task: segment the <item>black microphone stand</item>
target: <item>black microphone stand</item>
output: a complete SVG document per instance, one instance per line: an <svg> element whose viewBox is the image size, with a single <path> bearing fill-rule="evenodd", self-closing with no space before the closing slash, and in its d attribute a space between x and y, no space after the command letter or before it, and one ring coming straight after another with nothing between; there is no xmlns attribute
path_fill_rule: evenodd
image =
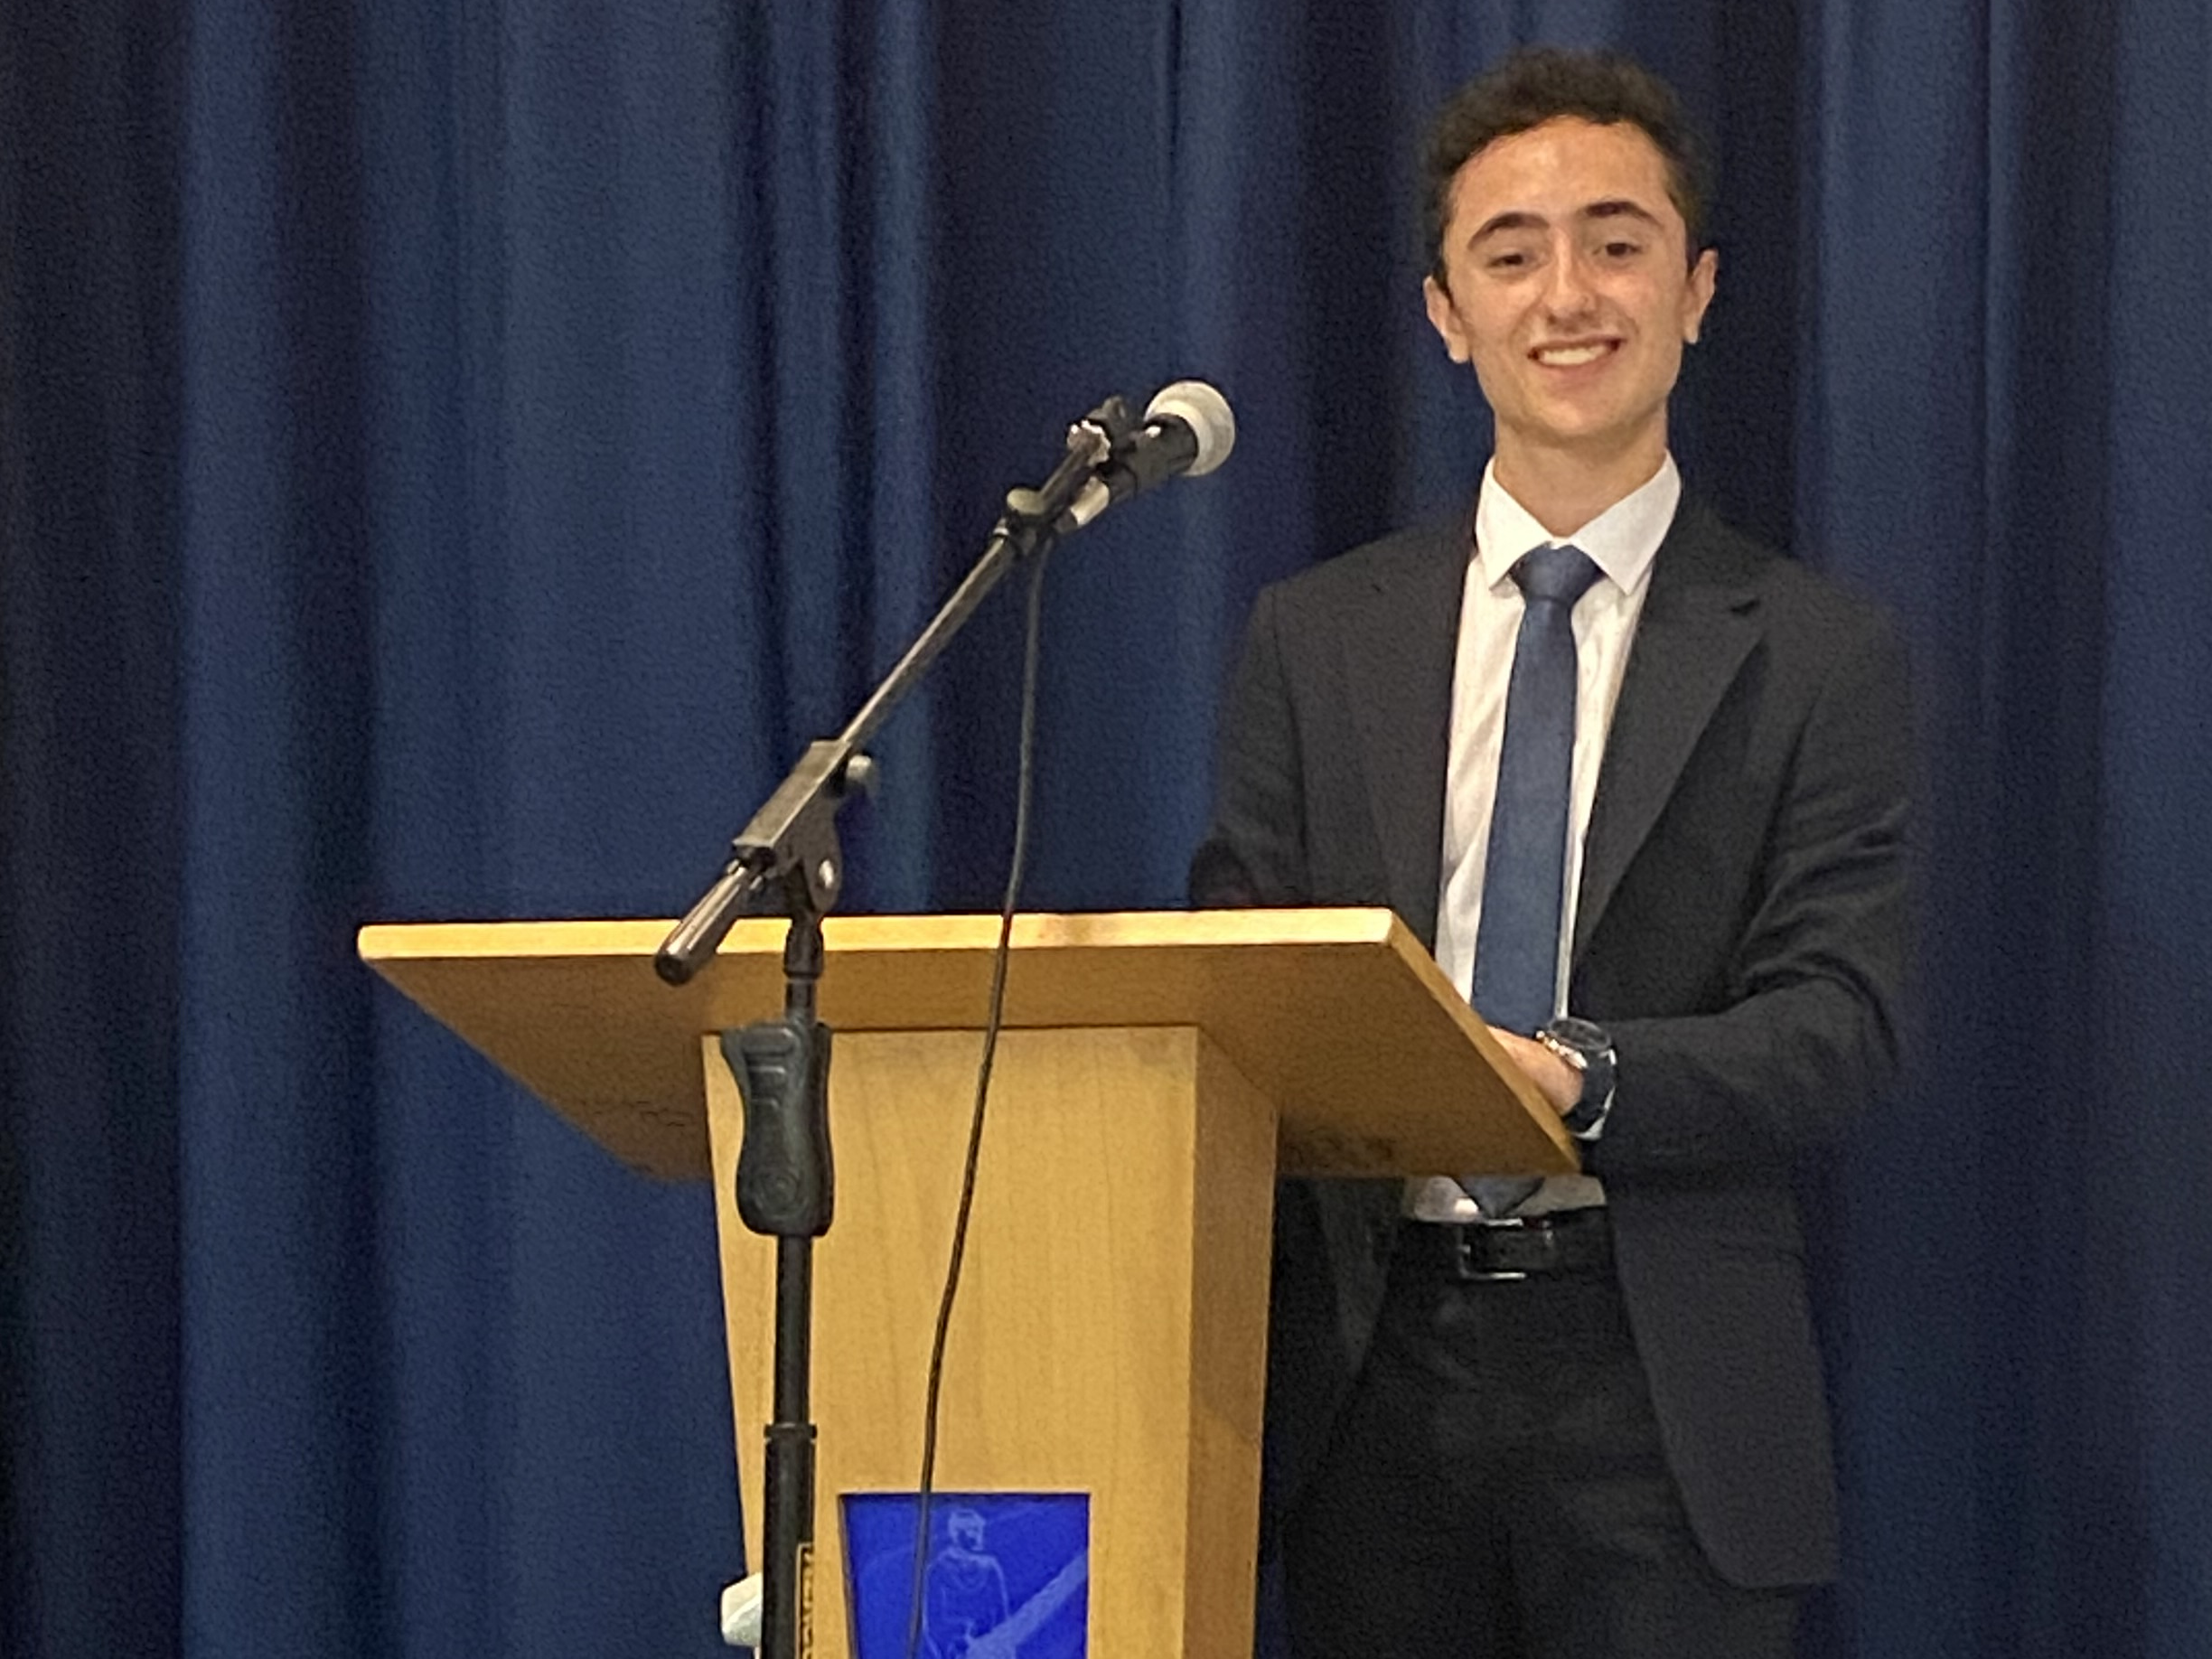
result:
<svg viewBox="0 0 2212 1659"><path fill-rule="evenodd" d="M810 1420L813 1241L829 1231L834 1209L834 1180L827 1109L832 1030L816 1017L816 990L824 968L822 923L845 885L835 816L851 792L872 788L875 767L863 747L1008 571L1034 558L1096 511L1097 475L1136 428L1123 400L1114 397L1069 429L1064 458L1038 490L1015 489L976 566L839 736L816 742L735 839L726 868L671 932L655 957L656 972L672 985L692 979L742 914L781 914L790 918L783 960L787 986L783 1017L720 1033L720 1047L744 1099L745 1124L736 1178L738 1214L748 1230L777 1241L772 1421L764 1431L763 1643L764 1659L795 1659L811 1649L816 1428Z"/></svg>

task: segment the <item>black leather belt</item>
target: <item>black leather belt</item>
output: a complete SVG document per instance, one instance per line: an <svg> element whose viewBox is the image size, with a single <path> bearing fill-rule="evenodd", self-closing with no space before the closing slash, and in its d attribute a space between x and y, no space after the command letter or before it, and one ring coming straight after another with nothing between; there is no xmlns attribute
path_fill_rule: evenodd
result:
<svg viewBox="0 0 2212 1659"><path fill-rule="evenodd" d="M1442 1223L1407 1219L1401 1223L1393 1261L1395 1268L1426 1277L1479 1283L1518 1279L1541 1275L1610 1270L1614 1260L1609 1219L1606 1207L1597 1205L1489 1223Z"/></svg>

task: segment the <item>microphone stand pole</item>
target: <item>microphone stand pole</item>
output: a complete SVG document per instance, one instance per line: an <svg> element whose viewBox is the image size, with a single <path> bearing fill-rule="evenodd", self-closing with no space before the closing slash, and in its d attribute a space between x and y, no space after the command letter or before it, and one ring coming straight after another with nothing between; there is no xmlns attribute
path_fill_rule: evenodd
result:
<svg viewBox="0 0 2212 1659"><path fill-rule="evenodd" d="M1034 558L1092 514L1097 475L1136 424L1117 397L1070 428L1063 460L1038 490L1015 489L977 565L839 736L811 744L796 766L735 839L726 869L662 942L655 970L669 984L683 984L699 971L741 914L781 913L790 918L783 955L786 989L783 1017L720 1033L720 1046L745 1102L745 1125L736 1178L738 1214L748 1230L776 1240L773 1420L764 1431L763 1638L764 1659L798 1659L811 1650L816 1428L810 1420L813 1241L828 1232L834 1211L834 1180L827 1109L832 1030L817 1017L816 991L824 966L821 923L843 890L843 860L834 820L846 797L873 785L875 767L863 747L1008 571Z"/></svg>

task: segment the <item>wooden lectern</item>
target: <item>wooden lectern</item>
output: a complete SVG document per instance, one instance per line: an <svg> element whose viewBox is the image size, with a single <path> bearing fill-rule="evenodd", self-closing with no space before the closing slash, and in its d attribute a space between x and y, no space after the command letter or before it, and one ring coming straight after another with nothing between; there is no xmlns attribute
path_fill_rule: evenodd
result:
<svg viewBox="0 0 2212 1659"><path fill-rule="evenodd" d="M1090 1495L1089 1652L1104 1659L1242 1659L1251 1650L1272 1183L1283 1174L1388 1176L1462 1169L1553 1174L1577 1167L1573 1141L1402 923L1382 909L1032 915L1019 919L966 1269L945 1364L937 1486L941 1491L1075 1491ZM830 1105L838 1188L835 1223L815 1251L814 1416L820 1426L812 1628L817 1654L849 1654L839 1495L913 1489L918 1476L925 1371L958 1195L998 919L968 916L830 917L820 1010L837 1033ZM360 952L380 974L611 1151L654 1176L714 1178L739 1454L750 1467L769 1415L773 1246L739 1226L733 1191L743 1111L713 1034L780 1009L782 922L742 922L694 982L670 989L651 965L667 924L652 922L370 926ZM746 1504L748 1560L760 1560L758 1503Z"/></svg>

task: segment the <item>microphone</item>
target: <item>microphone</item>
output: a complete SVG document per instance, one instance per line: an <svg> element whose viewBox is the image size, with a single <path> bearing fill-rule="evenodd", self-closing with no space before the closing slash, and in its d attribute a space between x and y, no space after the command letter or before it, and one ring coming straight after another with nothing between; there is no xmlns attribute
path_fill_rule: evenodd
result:
<svg viewBox="0 0 2212 1659"><path fill-rule="evenodd" d="M1202 476L1216 469L1230 454L1235 442L1235 420L1223 394L1205 381L1187 379L1164 387L1148 403L1142 425L1117 443L1092 479L1071 502L1067 515L1076 529L1087 524L1109 507L1178 475Z"/></svg>

